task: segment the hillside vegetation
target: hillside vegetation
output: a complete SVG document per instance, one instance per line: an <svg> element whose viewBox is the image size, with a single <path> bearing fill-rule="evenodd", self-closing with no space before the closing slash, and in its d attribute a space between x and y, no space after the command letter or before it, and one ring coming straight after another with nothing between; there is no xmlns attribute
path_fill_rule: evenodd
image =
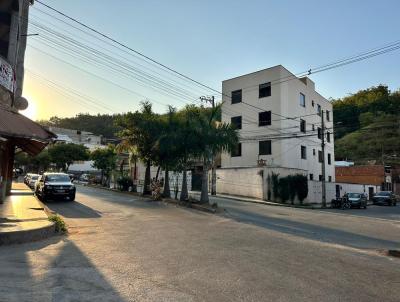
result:
<svg viewBox="0 0 400 302"><path fill-rule="evenodd" d="M387 164L400 163L400 91L390 92L387 86L382 85L359 91L352 95L339 99L333 101L335 141L335 155L336 159L353 161L359 164L376 163L383 163Z"/></svg>
<svg viewBox="0 0 400 302"><path fill-rule="evenodd" d="M81 113L73 117L64 118L60 118L56 116L52 117L48 120L44 120L38 121L41 125L46 126L50 126L70 129L74 129L84 131L88 131L93 133L97 135L102 135L107 138L115 138L117 133L120 129L115 125L115 121L119 115L111 115L105 114L91 115L87 113Z"/></svg>

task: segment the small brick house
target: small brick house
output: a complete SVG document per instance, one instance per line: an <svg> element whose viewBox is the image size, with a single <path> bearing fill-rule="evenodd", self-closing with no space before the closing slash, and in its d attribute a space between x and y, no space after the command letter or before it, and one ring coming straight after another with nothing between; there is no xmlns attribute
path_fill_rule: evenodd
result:
<svg viewBox="0 0 400 302"><path fill-rule="evenodd" d="M379 186L381 190L391 190L398 194L400 193L400 179L399 177L400 167L387 166L381 165L362 165L358 166L340 167L335 167L335 175L337 183L358 184L363 185L370 185Z"/></svg>

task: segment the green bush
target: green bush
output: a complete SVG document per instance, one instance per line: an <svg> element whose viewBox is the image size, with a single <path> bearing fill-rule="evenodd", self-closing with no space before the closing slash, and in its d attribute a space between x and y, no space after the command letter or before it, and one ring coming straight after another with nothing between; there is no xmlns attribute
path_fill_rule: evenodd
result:
<svg viewBox="0 0 400 302"><path fill-rule="evenodd" d="M308 180L306 176L300 174L296 174L294 177L294 186L296 189L296 193L300 202L300 204L302 204L304 199L308 196Z"/></svg>
<svg viewBox="0 0 400 302"><path fill-rule="evenodd" d="M279 197L280 197L282 202L284 203L289 199L290 195L289 190L290 186L288 177L283 177L279 179L278 186L278 191Z"/></svg>
<svg viewBox="0 0 400 302"><path fill-rule="evenodd" d="M133 187L133 182L131 178L127 176L122 176L117 179L117 183L120 190L124 191L128 191L129 187Z"/></svg>
<svg viewBox="0 0 400 302"><path fill-rule="evenodd" d="M53 215L52 215L48 218L49 220L55 223L55 231L58 233L66 233L67 231L67 227L64 221L61 217L56 214L55 214Z"/></svg>
<svg viewBox="0 0 400 302"><path fill-rule="evenodd" d="M295 197L297 196L301 205L308 194L308 181L307 177L301 174L297 174L279 178L279 174L272 173L270 181L267 177L268 185L268 199L270 199L271 191L270 187L272 186L273 197L275 201L279 200L284 203L290 199L291 203L294 204Z"/></svg>
<svg viewBox="0 0 400 302"><path fill-rule="evenodd" d="M272 173L271 179L272 185L273 198L276 199L279 197L279 174Z"/></svg>

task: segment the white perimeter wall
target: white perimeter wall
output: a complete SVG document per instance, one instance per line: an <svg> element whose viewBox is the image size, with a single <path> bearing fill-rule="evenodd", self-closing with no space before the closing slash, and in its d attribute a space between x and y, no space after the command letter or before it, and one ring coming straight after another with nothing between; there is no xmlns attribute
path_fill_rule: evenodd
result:
<svg viewBox="0 0 400 302"><path fill-rule="evenodd" d="M227 168L217 169L217 194L223 194L234 195L265 200L267 200L267 195L268 187L267 176L272 173L279 174L280 177L296 174L300 174L307 175L306 171L299 169L294 169L278 167L272 168L268 167L254 167L252 168ZM305 204L322 204L322 183L318 181L308 181L308 188L309 190L307 198L302 202ZM335 196L335 183L326 182L326 199L328 204ZM295 204L299 203L296 196Z"/></svg>
<svg viewBox="0 0 400 302"><path fill-rule="evenodd" d="M217 193L222 194L236 195L241 196L260 199L263 199L263 179L262 174L263 168L227 168L225 169L217 169Z"/></svg>
<svg viewBox="0 0 400 302"><path fill-rule="evenodd" d="M351 193L349 192L356 193L363 193L367 194L368 198L373 198L369 196L369 189L370 187L374 189L374 194L380 191L381 187L379 186L374 185L370 184L371 185L365 184L357 184L341 183L337 183L335 184L340 186L340 196L342 196L346 193Z"/></svg>

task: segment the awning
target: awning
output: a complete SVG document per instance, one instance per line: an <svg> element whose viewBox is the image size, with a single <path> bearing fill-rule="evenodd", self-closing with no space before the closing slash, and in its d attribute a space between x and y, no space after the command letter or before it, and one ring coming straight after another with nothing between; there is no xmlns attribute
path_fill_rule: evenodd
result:
<svg viewBox="0 0 400 302"><path fill-rule="evenodd" d="M13 110L2 105L0 105L0 136L1 136L12 141L20 148L24 151L32 155L40 153L46 146L56 135L46 129L28 118Z"/></svg>

